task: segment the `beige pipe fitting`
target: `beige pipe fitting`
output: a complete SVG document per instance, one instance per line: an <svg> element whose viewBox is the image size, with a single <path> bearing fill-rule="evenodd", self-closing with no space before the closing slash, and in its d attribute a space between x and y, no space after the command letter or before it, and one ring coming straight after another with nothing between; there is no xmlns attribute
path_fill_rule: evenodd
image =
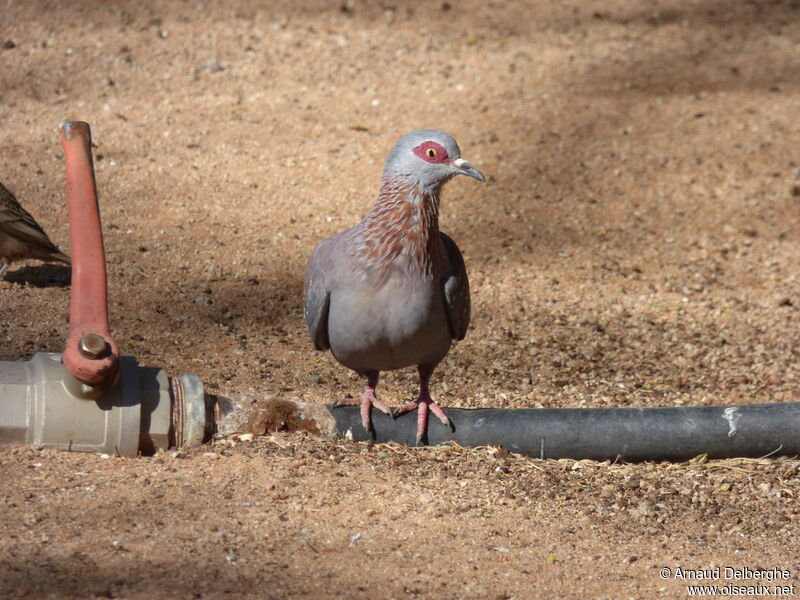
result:
<svg viewBox="0 0 800 600"><path fill-rule="evenodd" d="M62 364L62 355L55 353L37 353L29 361L11 362L0 361L0 445L31 444L39 447L78 451L97 452L128 457L153 453L160 449L201 445L213 433L215 424L214 399L205 396L200 378L191 374L171 379L163 369L139 366L134 357L121 356L118 383L105 390L90 387L75 379Z"/></svg>

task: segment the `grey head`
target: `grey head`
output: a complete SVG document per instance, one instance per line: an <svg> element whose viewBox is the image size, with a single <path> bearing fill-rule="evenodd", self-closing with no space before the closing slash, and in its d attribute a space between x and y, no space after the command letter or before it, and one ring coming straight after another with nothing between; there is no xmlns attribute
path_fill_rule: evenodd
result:
<svg viewBox="0 0 800 600"><path fill-rule="evenodd" d="M485 178L482 173L461 157L461 152L454 138L446 133L438 130L423 129L409 132L399 140L387 158L383 173L384 178L400 179L404 182L414 185L424 192L437 193L442 185L457 175L465 175L483 182Z"/></svg>

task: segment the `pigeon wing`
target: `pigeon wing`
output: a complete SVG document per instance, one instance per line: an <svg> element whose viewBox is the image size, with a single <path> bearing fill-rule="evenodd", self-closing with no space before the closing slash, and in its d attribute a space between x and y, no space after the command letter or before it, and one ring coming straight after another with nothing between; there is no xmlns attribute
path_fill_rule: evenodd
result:
<svg viewBox="0 0 800 600"><path fill-rule="evenodd" d="M327 272L329 268L330 248L331 242L330 238L320 243L311 254L306 270L304 286L304 316L312 342L317 350L326 350L330 348L328 333L328 317L330 302L330 290L327 283Z"/></svg>
<svg viewBox="0 0 800 600"><path fill-rule="evenodd" d="M453 240L444 233L440 234L446 260L446 266L443 279L443 286L445 305L452 336L455 340L462 340L466 335L470 320L471 313L469 284L465 265L461 251Z"/></svg>

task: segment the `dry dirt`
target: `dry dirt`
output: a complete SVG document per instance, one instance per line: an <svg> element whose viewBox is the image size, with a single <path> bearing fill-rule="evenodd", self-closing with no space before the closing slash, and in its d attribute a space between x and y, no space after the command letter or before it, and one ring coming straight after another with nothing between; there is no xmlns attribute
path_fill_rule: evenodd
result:
<svg viewBox="0 0 800 600"><path fill-rule="evenodd" d="M800 3L791 1L708 0L517 2L113 2L7 0L0 5L0 178L67 252L63 162L57 127L67 118L91 122L108 260L113 333L125 353L175 374L197 372L210 391L256 402L269 397L325 402L360 387L330 356L313 352L301 319L302 271L309 252L320 239L355 224L374 199L383 158L399 136L414 128L435 127L454 134L465 157L489 176L486 185L461 177L445 189L441 226L463 249L473 290L473 325L466 340L453 349L436 374L432 392L444 406L658 406L791 401L800 397L800 281ZM349 444L301 434L275 433L246 442L226 438L197 450L130 460L20 448L1 450L0 598L685 598L685 582L659 577L660 568L789 568L789 579L770 584L800 585L800 461L782 458L641 465L531 460L493 449L425 448ZM0 360L19 360L64 346L69 291L63 269L31 263L15 266L0 286ZM410 370L385 376L382 397L394 406L416 392L416 375Z"/></svg>

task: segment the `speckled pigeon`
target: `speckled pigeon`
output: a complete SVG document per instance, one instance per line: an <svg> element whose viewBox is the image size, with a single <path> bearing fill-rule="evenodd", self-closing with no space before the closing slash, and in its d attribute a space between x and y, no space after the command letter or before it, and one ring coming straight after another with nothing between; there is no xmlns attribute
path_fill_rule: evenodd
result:
<svg viewBox="0 0 800 600"><path fill-rule="evenodd" d="M70 264L70 258L61 252L52 242L44 231L27 211L21 207L15 197L4 185L0 182L0 278L4 275L12 262L27 259L37 259L45 261L57 261Z"/></svg>
<svg viewBox="0 0 800 600"><path fill-rule="evenodd" d="M460 250L452 239L438 230L438 219L441 187L456 175L466 175L485 182L483 174L462 158L456 141L448 134L435 130L417 130L403 136L388 156L383 172L380 191L374 207L355 227L327 238L315 248L308 262L305 281L304 315L314 345L317 350L330 349L337 361L368 379L366 389L359 399L347 397L336 401L333 406L360 405L363 426L374 435L371 419L372 406L393 417L416 409L418 413L417 443L427 443L428 410L432 411L446 427L453 428L448 418L429 393L429 380L435 368L448 352L453 341L465 338L470 318L470 297L466 269ZM380 372L413 366L418 368L420 387L418 399L402 405L393 412L374 395Z"/></svg>

